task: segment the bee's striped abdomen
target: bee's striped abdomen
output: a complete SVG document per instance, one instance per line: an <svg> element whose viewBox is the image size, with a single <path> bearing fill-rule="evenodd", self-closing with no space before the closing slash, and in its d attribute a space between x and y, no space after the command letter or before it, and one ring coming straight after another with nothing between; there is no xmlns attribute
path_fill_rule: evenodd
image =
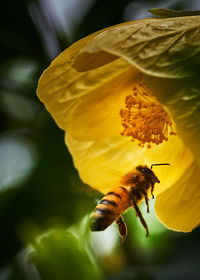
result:
<svg viewBox="0 0 200 280"><path fill-rule="evenodd" d="M105 195L101 201L100 201L92 215L90 219L90 226L92 231L100 231L105 229L123 213L131 204L130 198L129 189L125 187L117 187Z"/></svg>

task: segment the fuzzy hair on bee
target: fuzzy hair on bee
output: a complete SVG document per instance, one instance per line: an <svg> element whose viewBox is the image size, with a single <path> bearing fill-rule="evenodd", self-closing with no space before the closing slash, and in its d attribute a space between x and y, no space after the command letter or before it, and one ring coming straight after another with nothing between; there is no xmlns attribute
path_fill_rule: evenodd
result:
<svg viewBox="0 0 200 280"><path fill-rule="evenodd" d="M154 197L153 192L155 183L161 183L157 177L152 170L153 165L170 165L166 163L162 164L152 164L151 169L149 167L140 165L136 167L133 171L128 173L123 176L120 182L120 186L113 189L106 194L100 201L96 207L90 218L90 225L91 231L100 231L104 230L108 227L115 221L116 221L118 228L119 233L123 241L125 241L127 234L127 228L122 216L124 211L131 206L135 209L136 215L139 219L146 231L146 236L149 237L149 230L147 225L138 206L139 202L144 199L147 207L147 211L149 214L149 193L153 199Z"/></svg>

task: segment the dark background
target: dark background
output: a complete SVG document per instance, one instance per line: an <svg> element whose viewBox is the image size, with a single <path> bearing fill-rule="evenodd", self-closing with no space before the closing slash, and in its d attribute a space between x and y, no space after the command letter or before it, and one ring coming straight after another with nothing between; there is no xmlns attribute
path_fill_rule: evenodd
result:
<svg viewBox="0 0 200 280"><path fill-rule="evenodd" d="M122 247L116 236L116 228L102 238L98 239L93 235L92 240L86 224L85 229L86 235L79 245L70 241L72 237L64 234L71 226L76 227L82 218L89 214L95 206L99 194L82 183L76 171L73 166L72 159L64 143L64 133L58 129L53 120L36 97L37 82L42 72L57 55L75 41L97 30L122 22L151 16L147 9L159 7L180 10L200 10L200 1L170 1L88 0L43 0L39 1L17 0L1 2L0 31L0 170L0 280L22 279L26 280L51 279L84 279L113 279L136 280L200 279L200 238L198 229L186 234L168 231L155 220L153 235L147 240L143 238L144 232L137 229L138 225L133 214L129 212L125 215L129 229L129 234L126 242ZM88 270L90 257L83 243L86 242L96 267L97 278ZM41 237L45 232L49 234L46 241ZM98 243L108 249L99 251ZM39 237L41 247L35 244ZM82 271L78 272L77 267L81 267ZM72 257L73 262L67 265ZM112 234L116 240L114 244ZM87 252L82 255L82 251Z"/></svg>

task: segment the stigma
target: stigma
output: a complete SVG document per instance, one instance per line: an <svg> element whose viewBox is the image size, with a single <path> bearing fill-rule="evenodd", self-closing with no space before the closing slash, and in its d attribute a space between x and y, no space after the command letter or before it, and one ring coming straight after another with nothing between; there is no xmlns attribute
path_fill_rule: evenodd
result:
<svg viewBox="0 0 200 280"><path fill-rule="evenodd" d="M173 124L171 120L169 115L164 108L155 97L153 93L149 90L143 82L134 85L133 91L131 95L126 96L125 101L125 109L120 109L121 124L122 122L123 129L120 134L131 137L131 141L138 140L138 146L150 148L152 143L158 145L168 140L169 135L176 135L172 128Z"/></svg>

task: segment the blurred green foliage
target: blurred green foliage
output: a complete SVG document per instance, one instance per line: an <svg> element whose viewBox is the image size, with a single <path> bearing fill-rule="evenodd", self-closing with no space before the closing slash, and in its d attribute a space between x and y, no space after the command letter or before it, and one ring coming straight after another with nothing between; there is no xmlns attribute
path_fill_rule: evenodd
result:
<svg viewBox="0 0 200 280"><path fill-rule="evenodd" d="M71 279L94 280L101 280L101 274L96 265L90 253L84 248L83 244L84 244L83 240L79 240L73 236L70 232L66 232L59 230L54 230L46 236L40 238L40 241L35 242L34 247L33 259L42 279L47 280L54 280Z"/></svg>
<svg viewBox="0 0 200 280"><path fill-rule="evenodd" d="M64 133L58 128L36 96L37 82L42 72L56 55L74 41L99 29L128 20L146 16L146 10L164 5L159 1L99 0L19 0L1 2L0 33L0 154L0 279L6 280L81 279L102 279L102 275L109 280L157 279L161 280L184 279L196 279L200 278L198 266L199 252L197 245L199 241L199 229L187 235L161 230L150 224L151 235L149 239L145 239L145 233L136 219L133 211L129 211L125 216L128 226L128 238L121 248L117 239L115 226L101 234L93 233L92 237L96 239L91 248L88 227L79 223L82 218L91 213L100 195L81 181L73 165L72 159L64 143ZM165 8L184 9L197 9L198 1L172 1L166 2ZM69 29L61 28L61 24Z"/></svg>

